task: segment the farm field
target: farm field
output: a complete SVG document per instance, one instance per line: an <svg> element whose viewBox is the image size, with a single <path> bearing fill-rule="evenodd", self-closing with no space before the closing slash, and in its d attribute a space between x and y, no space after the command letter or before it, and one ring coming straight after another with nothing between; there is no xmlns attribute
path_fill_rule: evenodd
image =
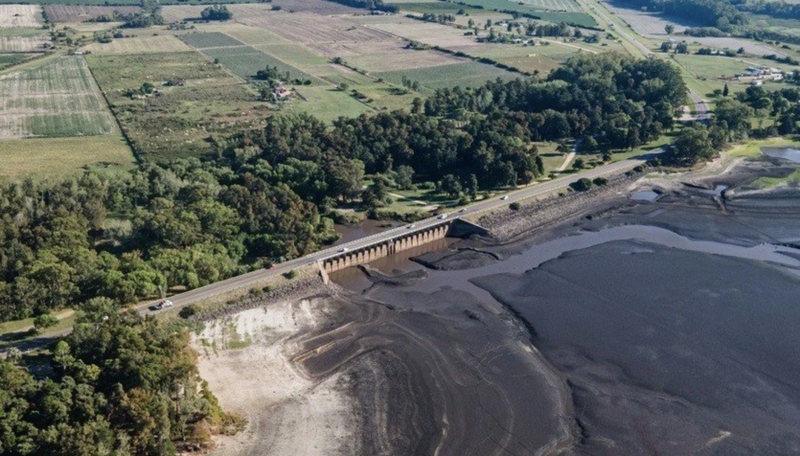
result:
<svg viewBox="0 0 800 456"><path fill-rule="evenodd" d="M0 141L0 160L4 164L0 169L0 179L32 175L48 178L67 176L87 167L112 170L124 168L133 164L134 160L133 155L121 135L117 133L108 135L85 137L15 139Z"/></svg>
<svg viewBox="0 0 800 456"><path fill-rule="evenodd" d="M332 121L342 116L349 117L354 117L366 112L374 111L369 106L356 100L347 93L341 91L331 86L318 86L314 87L300 87L296 89L305 102L301 103L294 103L286 106L283 111L288 112L307 113L325 121Z"/></svg>
<svg viewBox="0 0 800 456"><path fill-rule="evenodd" d="M290 11L297 13L310 13L323 15L369 14L366 10L353 8L330 1L324 0L273 0L269 3L244 3L227 5L233 16L233 21L239 21L244 18L261 17L267 15L283 15ZM201 5L180 5L164 6L162 10L162 14L167 22L181 21L191 18L197 18L205 7ZM282 12L272 11L273 6L280 8Z"/></svg>
<svg viewBox="0 0 800 456"><path fill-rule="evenodd" d="M42 6L34 5L0 4L0 28L16 28L39 27L42 25ZM1 2L4 3L12 3L10 2Z"/></svg>
<svg viewBox="0 0 800 456"><path fill-rule="evenodd" d="M0 53L30 53L43 52L45 51L50 40L48 36L39 34L41 35L28 36L10 35L0 35Z"/></svg>
<svg viewBox="0 0 800 456"><path fill-rule="evenodd" d="M487 81L499 78L506 80L511 80L521 76L492 66L471 61L462 63L410 70L379 73L375 74L391 82L399 84L404 77L417 82L422 86L430 91L437 89L459 85L463 87L476 87L482 85Z"/></svg>
<svg viewBox="0 0 800 456"><path fill-rule="evenodd" d="M70 5L50 4L44 6L44 12L49 21L54 22L82 22L97 18L104 15L116 12L120 14L132 14L142 12L141 6L101 6L79 5Z"/></svg>
<svg viewBox="0 0 800 456"><path fill-rule="evenodd" d="M278 11L244 17L235 18L238 22L255 27L266 29L292 42L310 44L321 44L345 41L366 43L391 39L389 35L380 31L362 27L355 26L350 22L342 18L321 16L310 13L289 13Z"/></svg>
<svg viewBox="0 0 800 456"><path fill-rule="evenodd" d="M115 39L110 43L101 43L97 42L91 43L83 48L85 50L95 54L132 54L155 53L180 52L189 52L193 49L176 37L172 35L159 35L157 36L143 36Z"/></svg>
<svg viewBox="0 0 800 456"><path fill-rule="evenodd" d="M0 77L0 104L3 115L0 119L0 138L19 138L39 136L75 136L109 134L114 128L114 124L98 91L84 59L80 57L58 57L43 62L37 67L9 73Z"/></svg>
<svg viewBox="0 0 800 456"><path fill-rule="evenodd" d="M255 76L258 71L262 70L266 67L277 67L279 71L289 73L291 79L310 80L315 83L320 83L319 79L281 61L261 51L250 46L238 46L234 47L211 48L200 51L210 58L218 61L236 75L243 79L247 80Z"/></svg>
<svg viewBox="0 0 800 456"><path fill-rule="evenodd" d="M238 80L197 52L191 51L176 53L89 55L87 60L100 85L140 158L144 160L164 161L182 157L201 156L212 152L211 136L227 134L236 129L257 124L270 111L270 105L257 100L256 92L248 85ZM161 93L143 98L132 98L124 94L125 90L136 89L146 82L153 84ZM180 80L183 85L166 86L163 81Z"/></svg>
<svg viewBox="0 0 800 456"><path fill-rule="evenodd" d="M33 54L27 54L18 53L14 54L0 54L0 71L10 67L16 65L33 56Z"/></svg>
<svg viewBox="0 0 800 456"><path fill-rule="evenodd" d="M538 17L540 19L556 23L561 22L566 22L575 25L586 27L592 27L597 26L596 21L589 15L582 11L577 3L571 0L528 0L530 3L520 2L514 2L507 0L460 0L458 1L473 7L504 12L515 12ZM546 4L559 4L570 9L565 12L548 10L538 6L534 6L534 4Z"/></svg>

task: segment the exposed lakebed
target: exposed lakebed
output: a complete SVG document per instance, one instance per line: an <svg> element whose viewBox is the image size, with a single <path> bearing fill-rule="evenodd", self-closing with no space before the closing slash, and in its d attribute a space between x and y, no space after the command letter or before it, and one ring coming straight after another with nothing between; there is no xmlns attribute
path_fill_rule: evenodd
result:
<svg viewBox="0 0 800 456"><path fill-rule="evenodd" d="M800 448L800 336L800 220L800 194L792 188L760 193L747 190L747 183L762 174L758 166L666 192L654 202L621 201L613 215L583 220L508 245L466 241L442 250L418 255L427 273L402 275L423 266L402 259L376 266L396 277L388 282L351 271L336 279L368 300L431 319L451 321L447 331L428 335L446 360L451 350L460 353L464 371L457 376L435 380L431 399L442 389L453 395L464 378L489 375L500 394L481 398L479 390L461 392L462 411L502 397L537 398L538 410L509 401L490 415L471 413L463 423L441 422L443 454L504 454L502 449L490 445L477 452L459 453L446 444L452 438L492 443L498 436L472 422L494 420L512 436L527 436L506 449L516 454L535 454L558 448L570 454L797 454ZM531 352L500 349L496 357L507 360L528 357L528 369L489 364L474 350L474 364L462 353L472 346L511 347L514 343L531 344ZM517 322L515 331L507 325L493 326L497 322ZM452 343L469 331L469 342ZM547 402L546 397L568 399ZM764 165L769 173L782 173Z"/></svg>
<svg viewBox="0 0 800 456"><path fill-rule="evenodd" d="M507 243L491 239L444 240L377 261L362 269L352 268L330 275L344 289L323 290L313 299L291 304L272 304L235 316L234 320L254 342L244 349L202 356L201 371L225 405L241 411L253 422L253 431L222 448L218 454L399 455L686 455L799 454L800 450L800 252L800 191L790 186L763 191L749 185L761 176L782 177L796 170L783 159L769 158L686 180L646 179L626 190L595 200L587 211ZM629 196L650 190L659 197L638 202ZM242 388L226 387L241 376L251 381Z"/></svg>

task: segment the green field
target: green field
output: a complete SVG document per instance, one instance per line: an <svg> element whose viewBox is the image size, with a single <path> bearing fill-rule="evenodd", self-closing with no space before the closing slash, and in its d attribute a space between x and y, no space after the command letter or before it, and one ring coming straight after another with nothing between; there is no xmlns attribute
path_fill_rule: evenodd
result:
<svg viewBox="0 0 800 456"><path fill-rule="evenodd" d="M522 76L489 65L470 61L468 62L416 69L378 73L374 75L396 84L401 84L403 77L416 81L425 88L432 90L442 88L459 86L466 87L476 87L482 85L487 81L499 78L506 80L511 80Z"/></svg>
<svg viewBox="0 0 800 456"><path fill-rule="evenodd" d="M0 70L5 69L12 66L17 64L23 61L31 56L30 54L0 54Z"/></svg>
<svg viewBox="0 0 800 456"><path fill-rule="evenodd" d="M223 33L215 32L207 32L205 33L194 33L179 35L179 38L192 47L199 49L218 47L245 46L245 44Z"/></svg>
<svg viewBox="0 0 800 456"><path fill-rule="evenodd" d="M123 169L133 164L133 155L121 135L114 134L90 137L44 138L9 140L0 140L0 179L32 175L49 178L68 176L88 167L100 169Z"/></svg>
<svg viewBox="0 0 800 456"><path fill-rule="evenodd" d="M421 2L419 3L404 3L398 4L402 11L416 12L422 14L428 13L435 14L455 14L462 9L464 12L472 15L483 11L484 10L464 5L460 5L449 2Z"/></svg>
<svg viewBox="0 0 800 456"><path fill-rule="evenodd" d="M303 80L310 79L314 82L320 83L318 79L263 52L250 46L235 46L237 47L216 48L201 50L207 56L218 61L236 75L246 80L254 77L259 70L263 70L266 66L273 67L277 67L279 71L285 72L289 72L291 79L295 78Z"/></svg>
<svg viewBox="0 0 800 456"><path fill-rule="evenodd" d="M301 112L310 114L324 121L332 121L342 116L349 117L355 117L363 113L373 111L367 104L359 102L347 93L329 86L303 86L296 89L305 102L300 103L294 103L289 105L284 108L284 112Z"/></svg>
<svg viewBox="0 0 800 456"><path fill-rule="evenodd" d="M17 138L36 136L51 137L97 135L111 132L114 128L114 123L97 89L85 61L79 57L61 57L35 62L38 66L9 73L0 80L0 101L4 108L3 115L0 119L0 137Z"/></svg>
<svg viewBox="0 0 800 456"><path fill-rule="evenodd" d="M199 156L211 153L214 149L209 139L212 135L226 135L241 128L250 126L262 119L270 105L257 100L257 95L249 85L238 80L196 52L113 55L89 55L87 59L101 87L106 94L116 115L142 160L164 161L182 157ZM135 100L124 95L124 90L137 88L146 82L153 84L161 91L158 95ZM184 86L163 86L161 82L174 79L184 80Z"/></svg>

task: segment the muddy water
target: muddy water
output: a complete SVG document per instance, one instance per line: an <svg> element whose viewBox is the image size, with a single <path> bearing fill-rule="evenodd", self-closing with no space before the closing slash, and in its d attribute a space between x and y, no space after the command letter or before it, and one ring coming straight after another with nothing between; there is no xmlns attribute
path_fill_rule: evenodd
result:
<svg viewBox="0 0 800 456"><path fill-rule="evenodd" d="M428 378L431 390L467 407L454 407L437 421L443 432L440 454L503 454L506 448L494 443L505 432L514 436L512 454L568 454L615 455L624 454L701 455L800 454L800 308L800 193L789 191L735 196L745 181L735 175L709 182L707 188L673 192L652 202L633 202L623 196L618 213L602 219L586 220L554 230L558 235L529 239L510 246L459 243L435 246L436 254L417 251L370 265L392 275L425 268L425 277L382 283L354 269L332 275L333 279L367 301L381 304L415 321L414 330L427 336L426 349L435 349L441 365L459 362L458 375ZM466 379L493 378L491 395L462 387ZM408 259L416 254L426 259L429 269ZM489 418L505 431L480 425ZM433 333L425 327L433 321L443 325ZM507 347L492 357L486 347ZM757 172L740 173L751 181ZM480 451L462 451L479 443ZM714 198L725 198L725 209ZM476 407L490 413L470 413Z"/></svg>
<svg viewBox="0 0 800 456"><path fill-rule="evenodd" d="M392 228L398 225L397 223L367 219L356 225L346 225L336 224L334 228L336 232L340 234L340 239L332 245L337 245L373 235Z"/></svg>

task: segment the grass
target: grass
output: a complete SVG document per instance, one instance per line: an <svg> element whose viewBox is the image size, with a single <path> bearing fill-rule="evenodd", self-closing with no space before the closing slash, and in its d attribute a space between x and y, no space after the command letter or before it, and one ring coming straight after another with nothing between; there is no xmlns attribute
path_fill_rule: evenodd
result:
<svg viewBox="0 0 800 456"><path fill-rule="evenodd" d="M236 75L246 80L254 77L258 70L262 70L266 67L277 67L281 72L289 72L291 79L299 78L303 80L310 79L314 82L320 83L318 79L286 63L250 46L238 46L234 47L206 49L200 51L209 57L218 61Z"/></svg>
<svg viewBox="0 0 800 456"><path fill-rule="evenodd" d="M761 147L776 147L797 145L798 141L790 139L780 138L775 139L759 140L750 141L736 145L725 153L732 158L740 158L745 157L752 158L761 157Z"/></svg>
<svg viewBox="0 0 800 456"><path fill-rule="evenodd" d="M800 186L800 169L798 169L784 177L760 177L751 184L754 187L762 189L768 189L786 185L791 186Z"/></svg>
<svg viewBox="0 0 800 456"><path fill-rule="evenodd" d="M30 54L4 54L0 56L0 70L16 65L21 62L30 57Z"/></svg>
<svg viewBox="0 0 800 456"><path fill-rule="evenodd" d="M214 149L209 139L212 135L227 135L245 126L249 126L263 118L270 105L257 101L257 94L250 86L241 82L197 52L193 51L181 53L122 55L89 55L87 59L99 83L140 158L144 160L166 161L182 157L197 157L212 153ZM161 92L158 96L151 96L144 99L132 99L124 95L124 90L137 88L146 82L154 84ZM162 86L162 81L177 79L185 81L185 85L172 87Z"/></svg>
<svg viewBox="0 0 800 456"><path fill-rule="evenodd" d="M331 121L336 119L341 116L348 117L355 117L361 114L372 110L369 106L356 100L347 93L329 86L320 86L312 87L305 86L296 88L298 92L307 102L288 105L285 110L289 112L305 112L313 115L324 121Z"/></svg>
<svg viewBox="0 0 800 456"><path fill-rule="evenodd" d="M396 84L401 84L403 77L416 81L425 88L431 91L435 89L458 86L467 87L475 87L483 85L486 81L498 78L510 80L520 77L515 74L489 65L470 61L468 62L423 68L378 73L374 75Z"/></svg>
<svg viewBox="0 0 800 456"><path fill-rule="evenodd" d="M61 57L54 59L39 59L34 66L10 73L0 80L0 100L4 107L4 117L0 123L6 131L6 137L26 137L37 136L52 137L96 135L110 133L114 130L113 120L105 108L105 104L98 92L91 74L82 57Z"/></svg>
<svg viewBox="0 0 800 456"><path fill-rule="evenodd" d="M245 44L223 33L217 32L206 32L204 33L192 33L179 35L179 38L192 47L200 49L218 47L244 46Z"/></svg>
<svg viewBox="0 0 800 456"><path fill-rule="evenodd" d="M557 23L562 22L584 27L596 27L597 23L591 16L581 11L579 5L575 4L577 8L572 12L558 12L548 11L533 5L536 4L544 4L548 0L529 0L531 3L514 2L507 0L459 0L453 3L462 3L469 6L490 10L505 12L514 12L526 14L548 21Z"/></svg>
<svg viewBox="0 0 800 456"><path fill-rule="evenodd" d="M119 134L87 137L39 138L0 141L0 161L3 165L0 169L0 179L20 177L29 175L50 178L56 178L72 175L87 167L108 168L125 168L132 165L134 160L130 149Z"/></svg>

